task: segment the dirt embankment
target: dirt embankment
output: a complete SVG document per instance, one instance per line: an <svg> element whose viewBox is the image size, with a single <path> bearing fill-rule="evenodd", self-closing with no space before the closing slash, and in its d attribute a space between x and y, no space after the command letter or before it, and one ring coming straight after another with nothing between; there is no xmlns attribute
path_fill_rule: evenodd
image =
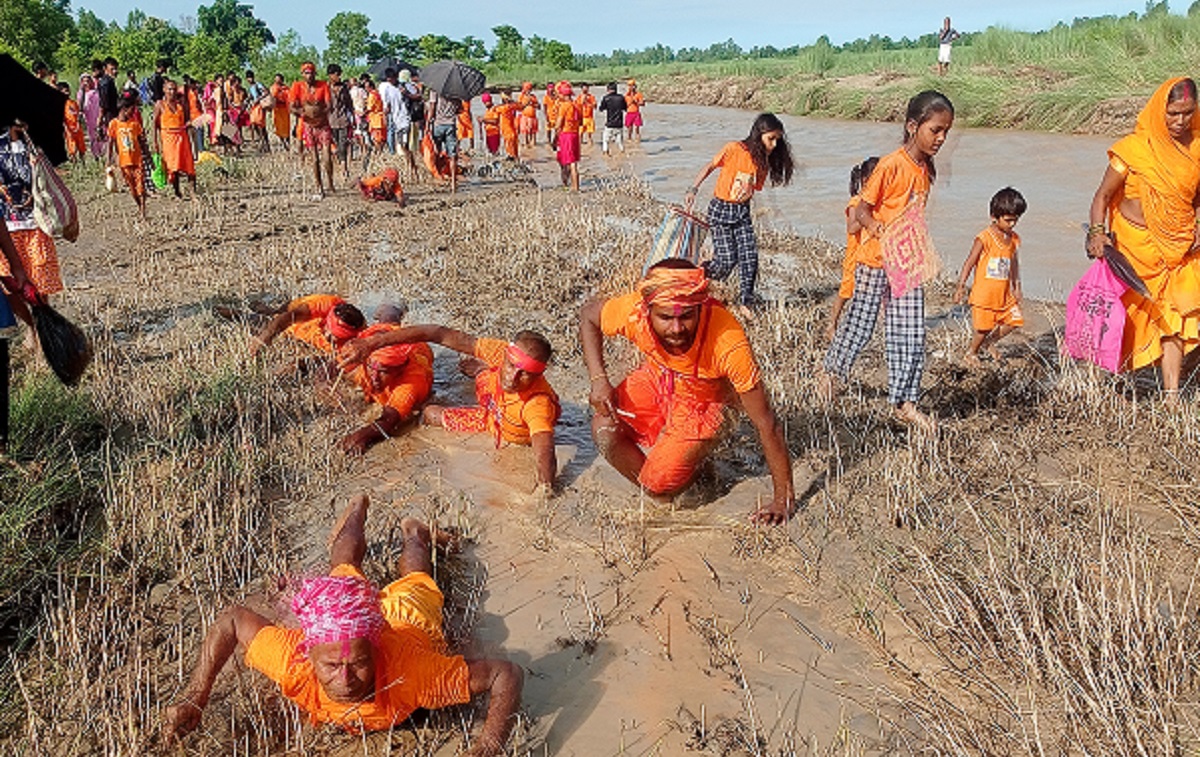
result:
<svg viewBox="0 0 1200 757"><path fill-rule="evenodd" d="M1035 66L1026 66L1014 72L971 70L971 77L982 76L995 79L984 87L952 77L918 76L891 71L835 77L795 74L779 77L750 75L716 76L699 73L642 76L639 84L651 102L711 106L780 112L795 115L890 122L902 120L907 99L917 92L932 87L946 92L957 105L960 124L979 127L1008 128L1119 136L1131 132L1145 97L1129 96L1099 99L1072 91L1073 83L1062 74Z"/></svg>

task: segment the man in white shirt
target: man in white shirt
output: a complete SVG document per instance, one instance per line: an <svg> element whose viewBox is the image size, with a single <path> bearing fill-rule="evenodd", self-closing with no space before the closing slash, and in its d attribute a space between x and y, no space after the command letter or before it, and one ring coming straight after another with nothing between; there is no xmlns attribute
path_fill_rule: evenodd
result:
<svg viewBox="0 0 1200 757"><path fill-rule="evenodd" d="M412 172L416 173L416 165L413 155L407 146L409 131L412 126L412 121L405 94L398 83L398 72L391 67L385 70L385 81L379 85L379 94L383 104L387 126L387 139L389 148L394 153L399 152L409 165Z"/></svg>

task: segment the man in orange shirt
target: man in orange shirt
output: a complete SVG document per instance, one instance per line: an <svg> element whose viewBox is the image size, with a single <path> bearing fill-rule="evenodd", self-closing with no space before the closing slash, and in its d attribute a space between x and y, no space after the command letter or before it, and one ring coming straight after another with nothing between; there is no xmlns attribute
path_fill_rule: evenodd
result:
<svg viewBox="0 0 1200 757"><path fill-rule="evenodd" d="M562 80L557 86L558 102L556 107L555 138L553 145L556 149L563 185L570 187L572 191L579 192L580 131L582 119L582 111L578 103L572 99L573 92L570 83Z"/></svg>
<svg viewBox="0 0 1200 757"><path fill-rule="evenodd" d="M545 127L547 144L553 144L553 138L555 125L557 121L557 109L556 86L555 82L549 82L546 86L546 93L543 99L543 106L545 113Z"/></svg>
<svg viewBox="0 0 1200 757"><path fill-rule="evenodd" d="M109 149L109 162L111 166L115 158L126 183L138 207L142 220L146 219L146 190L142 151L140 145L144 132L138 107L138 94L130 89L120 96L121 107L118 116L109 123L107 130Z"/></svg>
<svg viewBox="0 0 1200 757"><path fill-rule="evenodd" d="M339 349L340 363L344 369L369 359L371 353L385 346L418 342L433 342L469 356L460 366L465 374L475 377L478 405L470 407L426 406L422 418L427 424L452 430L492 434L498 447L503 443L530 445L534 451L539 489L549 493L557 473L554 439L554 429L561 411L557 396L543 375L552 349L544 337L532 331L521 331L510 341L475 337L457 330L437 325L420 325L378 333L352 342Z"/></svg>
<svg viewBox="0 0 1200 757"><path fill-rule="evenodd" d="M291 300L283 311L275 315L256 335L252 336L249 348L252 357L263 348L270 345L279 334L285 333L291 338L307 344L329 357L333 357L340 346L351 339L356 338L366 325L365 317L360 310L337 295L327 294L314 294Z"/></svg>
<svg viewBox="0 0 1200 757"><path fill-rule="evenodd" d="M322 179L322 164L329 184L329 192L333 192L333 158L332 154L333 132L329 118L332 105L332 94L327 82L316 80L316 66L311 62L304 62L301 67L301 80L293 83L288 98L290 111L301 119L303 145L314 152L313 168L318 200L324 198L326 191Z"/></svg>
<svg viewBox="0 0 1200 757"><path fill-rule="evenodd" d="M538 129L537 111L539 107L537 97L531 93L533 86L531 82L524 82L516 102L520 112L519 119L519 132L524 138L525 146L532 146L536 144L536 136Z"/></svg>
<svg viewBox="0 0 1200 757"><path fill-rule="evenodd" d="M364 400L381 406L382 410L378 418L342 439L341 448L349 454L362 454L372 446L393 436L413 415L415 408L430 396L433 382L433 355L428 345L421 342L397 344L382 347L371 352L366 358L362 366L351 374L363 393ZM378 323L362 331L358 338L366 340L374 336L401 328L398 323Z"/></svg>
<svg viewBox="0 0 1200 757"><path fill-rule="evenodd" d="M285 628L238 604L222 611L207 631L192 677L175 704L164 710L166 742L176 743L199 726L217 676L238 645L245 648L245 663L278 683L283 694L308 713L312 723L332 723L352 732L389 730L399 726L418 708L437 709L470 701L473 695L487 693L490 699L482 731L466 754L477 757L502 754L513 726L523 683L522 668L501 658L466 661L462 656L448 656L442 628L444 597L433 578L432 550L454 548L453 535L439 531L435 536L425 524L408 516L399 522L403 546L397 567L399 578L380 591L363 575L362 564L367 548L365 525L370 503L366 493L353 498L332 530L330 540L330 574L302 580L290 603L301 628Z"/></svg>
<svg viewBox="0 0 1200 757"><path fill-rule="evenodd" d="M596 97L590 94L589 84L581 84L581 92L578 102L582 113L581 138L581 143L594 144L595 121L594 116L597 103Z"/></svg>
<svg viewBox="0 0 1200 757"><path fill-rule="evenodd" d="M365 199L376 201L392 201L404 207L406 200L398 171L390 167L375 175L359 178L357 185Z"/></svg>
<svg viewBox="0 0 1200 757"><path fill-rule="evenodd" d="M505 91L501 93L501 103L496 109L499 116L500 132L506 154L514 160L518 160L519 140L517 126L517 120L518 106L512 99L509 92Z"/></svg>
<svg viewBox="0 0 1200 757"><path fill-rule="evenodd" d="M741 405L758 432L775 490L770 504L751 515L756 522L783 524L795 510L791 464L782 427L772 410L747 337L737 319L709 295L709 283L703 271L686 260L672 258L652 266L633 292L606 300L592 299L581 312L581 342L591 381L590 403L595 411L591 429L598 449L621 474L654 496L671 497L681 492L691 483L701 463L715 445L727 405ZM618 335L632 342L647 358L615 388L606 373L603 338Z"/></svg>
<svg viewBox="0 0 1200 757"><path fill-rule="evenodd" d="M643 122L641 110L645 103L644 95L639 91L635 80L630 79L627 84L627 90L625 95L626 105L625 123L627 131L627 139L632 141L635 135L640 143L640 132Z"/></svg>

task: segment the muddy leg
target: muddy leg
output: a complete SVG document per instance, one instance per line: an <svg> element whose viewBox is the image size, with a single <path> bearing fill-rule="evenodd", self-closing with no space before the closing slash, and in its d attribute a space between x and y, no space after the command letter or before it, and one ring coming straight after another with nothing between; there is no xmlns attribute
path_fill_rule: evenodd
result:
<svg viewBox="0 0 1200 757"><path fill-rule="evenodd" d="M369 503L368 494L362 493L353 497L335 525L330 536L330 562L332 567L342 564L350 564L361 570L362 562L366 552L365 525Z"/></svg>

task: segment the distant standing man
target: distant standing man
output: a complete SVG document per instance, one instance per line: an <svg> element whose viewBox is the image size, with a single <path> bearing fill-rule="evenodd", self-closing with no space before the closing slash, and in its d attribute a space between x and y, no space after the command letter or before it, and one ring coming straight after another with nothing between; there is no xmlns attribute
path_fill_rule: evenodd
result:
<svg viewBox="0 0 1200 757"><path fill-rule="evenodd" d="M429 103L432 113L429 127L431 136L436 148L448 156L450 165L450 188L452 193L457 191L458 151L457 128L459 115L463 106L462 100L444 96L431 89Z"/></svg>
<svg viewBox="0 0 1200 757"><path fill-rule="evenodd" d="M599 109L606 113L605 126L602 135L602 151L606 157L610 155L609 143L611 139L615 140L622 153L624 153L624 123L626 108L626 99L617 92L617 85L614 81L607 85L607 93L601 101Z"/></svg>
<svg viewBox="0 0 1200 757"><path fill-rule="evenodd" d="M630 79L627 84L627 88L625 97L626 105L625 123L627 130L627 139L632 141L635 137L640 142L643 120L641 111L645 103L645 96L639 91L635 80Z"/></svg>
<svg viewBox="0 0 1200 757"><path fill-rule="evenodd" d="M345 179L349 183L349 153L352 137L354 118L354 107L348 84L342 80L342 68L336 64L328 64L327 69L327 76L331 94L331 104L329 120L333 136L333 142L336 160L342 165Z"/></svg>
<svg viewBox="0 0 1200 757"><path fill-rule="evenodd" d="M304 62L301 66L301 80L294 83L290 91L289 104L292 113L301 119L303 144L314 151L313 168L318 200L325 197L325 189L322 179L322 163L329 183L329 191L333 191L332 170L332 154L333 134L329 119L332 102L331 92L327 83L316 78L316 65L311 62Z"/></svg>
<svg viewBox="0 0 1200 757"><path fill-rule="evenodd" d="M938 54L938 74L943 77L947 72L949 68L951 60L951 47L953 42L960 38L961 34L951 27L951 21L950 17L945 17L942 27L938 34L939 45Z"/></svg>

